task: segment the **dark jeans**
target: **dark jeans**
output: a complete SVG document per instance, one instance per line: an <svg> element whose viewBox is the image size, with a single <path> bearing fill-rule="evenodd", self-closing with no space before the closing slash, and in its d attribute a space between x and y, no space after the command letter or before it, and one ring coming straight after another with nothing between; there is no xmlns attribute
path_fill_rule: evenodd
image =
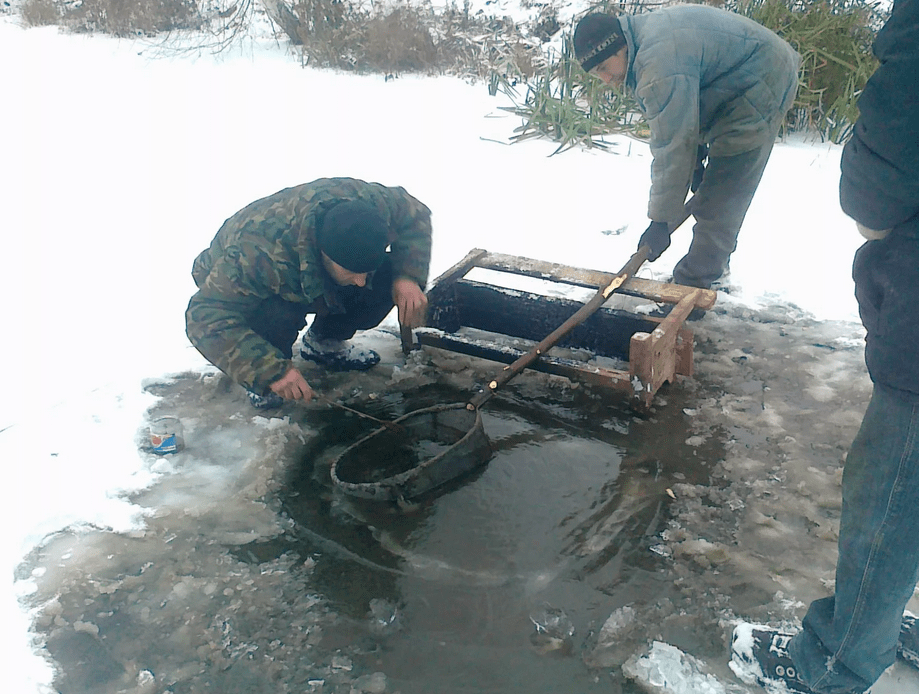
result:
<svg viewBox="0 0 919 694"><path fill-rule="evenodd" d="M338 288L340 297L345 309L344 313L336 314L320 311L301 303L287 301L276 295L263 301L255 312L248 317L249 325L254 331L282 352L287 359L292 358L292 345L306 323L306 315L316 312L310 331L319 339L344 340L351 339L357 330L366 330L379 325L395 305L392 298L392 267L388 256L372 277L372 288L352 286Z"/></svg>
<svg viewBox="0 0 919 694"><path fill-rule="evenodd" d="M773 139L759 149L729 157L709 157L702 181L691 202L692 214L696 221L693 231L693 238L689 251L675 266L673 276L676 283L689 286L707 288L727 270L730 256L735 250L739 231L760 181L774 144Z"/></svg>
<svg viewBox="0 0 919 694"><path fill-rule="evenodd" d="M790 651L803 681L817 694L854 694L863 692L893 663L903 611L919 579L919 514L916 510L919 499L919 404L909 402L885 387L876 385L858 435L852 445L845 465L842 494L843 498L835 595L811 603L800 632L790 643Z"/></svg>

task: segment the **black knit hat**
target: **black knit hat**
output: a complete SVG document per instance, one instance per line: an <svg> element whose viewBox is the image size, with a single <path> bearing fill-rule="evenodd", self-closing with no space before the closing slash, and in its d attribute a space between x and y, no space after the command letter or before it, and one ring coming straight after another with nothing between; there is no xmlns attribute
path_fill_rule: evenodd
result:
<svg viewBox="0 0 919 694"><path fill-rule="evenodd" d="M389 244L387 223L373 205L360 201L345 201L337 204L324 214L317 236L318 246L330 259L350 272L365 273L375 271L384 260L386 248Z"/></svg>
<svg viewBox="0 0 919 694"><path fill-rule="evenodd" d="M583 69L587 72L617 53L626 43L624 35L619 21L615 16L599 13L585 15L578 23L574 31L573 40L575 55Z"/></svg>

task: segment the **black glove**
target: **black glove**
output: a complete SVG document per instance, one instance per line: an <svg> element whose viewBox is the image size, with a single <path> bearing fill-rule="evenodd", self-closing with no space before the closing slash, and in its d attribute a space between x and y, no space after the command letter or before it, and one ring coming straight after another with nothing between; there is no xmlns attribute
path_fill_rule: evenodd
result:
<svg viewBox="0 0 919 694"><path fill-rule="evenodd" d="M643 234L640 239L638 247L649 246L650 250L648 256L648 262L654 262L670 245L671 235L668 224L661 222L652 222Z"/></svg>
<svg viewBox="0 0 919 694"><path fill-rule="evenodd" d="M691 192L695 193L702 181L705 169L705 161L708 156L708 146L704 144L698 146L697 153L697 160L691 182L690 188Z"/></svg>

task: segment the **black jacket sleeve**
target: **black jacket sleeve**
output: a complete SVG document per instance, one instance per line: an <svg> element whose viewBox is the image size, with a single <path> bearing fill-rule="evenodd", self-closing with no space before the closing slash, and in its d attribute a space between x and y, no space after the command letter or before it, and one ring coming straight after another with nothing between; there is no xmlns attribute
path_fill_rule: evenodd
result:
<svg viewBox="0 0 919 694"><path fill-rule="evenodd" d="M892 229L911 221L914 228L919 210L919 0L895 0L891 17L879 33L874 46L874 53L882 63L868 82L858 102L860 115L852 136L843 151L840 196L842 209L855 220L872 229Z"/></svg>
<svg viewBox="0 0 919 694"><path fill-rule="evenodd" d="M861 113L852 138L843 150L840 196L844 211L866 227L892 230L884 239L865 242L856 255L853 270L861 318L866 328L866 362L873 381L911 402L919 402L919 362L915 358L919 335L919 314L915 298L919 295L919 0L896 0L891 17L879 34L874 47L881 64L868 83L859 103Z"/></svg>

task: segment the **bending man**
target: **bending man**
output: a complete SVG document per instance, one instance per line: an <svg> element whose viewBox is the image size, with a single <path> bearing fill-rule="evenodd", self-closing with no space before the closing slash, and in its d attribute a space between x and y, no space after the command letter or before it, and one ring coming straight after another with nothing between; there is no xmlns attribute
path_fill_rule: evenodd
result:
<svg viewBox="0 0 919 694"><path fill-rule="evenodd" d="M651 223L638 244L650 246L649 260L656 260L670 245L670 233L682 219L685 197L692 186L692 212L696 222L690 251L674 268L673 279L678 284L708 288L726 272L744 217L759 183L781 125L795 98L800 57L788 43L758 23L733 13L704 5L677 5L638 15L589 14L580 20L573 35L575 53L584 70L609 84L623 85L634 94L650 128L650 145L653 156L648 214Z"/></svg>
<svg viewBox="0 0 919 694"><path fill-rule="evenodd" d="M210 245L194 262L192 274L199 291L191 298L186 314L187 336L204 357L248 390L255 407L277 407L283 399L310 400L314 392L292 361L293 345L309 314L316 314L301 344L301 356L334 370L368 369L380 361L377 353L348 344L356 331L376 327L396 305L401 325L420 326L428 303L423 291L427 278L431 247L430 210L400 187L390 187L348 178L330 178L292 187L252 203L226 220Z"/></svg>

